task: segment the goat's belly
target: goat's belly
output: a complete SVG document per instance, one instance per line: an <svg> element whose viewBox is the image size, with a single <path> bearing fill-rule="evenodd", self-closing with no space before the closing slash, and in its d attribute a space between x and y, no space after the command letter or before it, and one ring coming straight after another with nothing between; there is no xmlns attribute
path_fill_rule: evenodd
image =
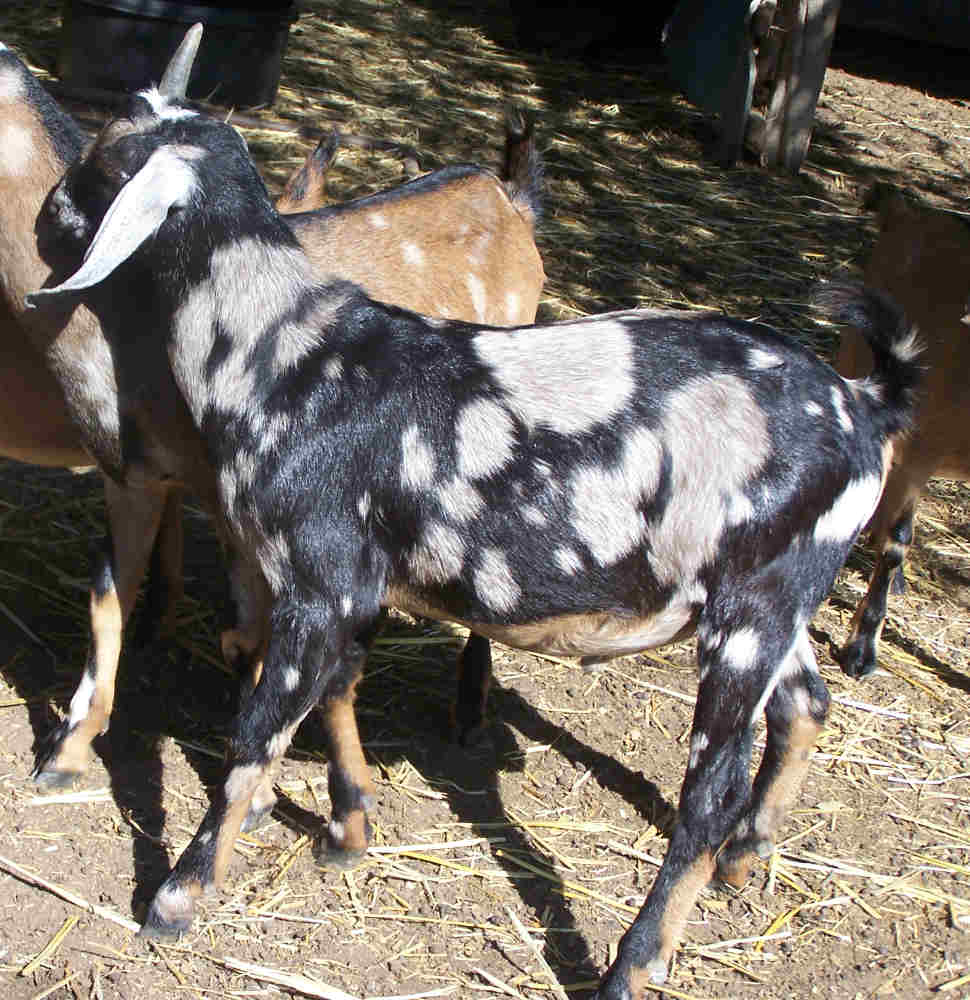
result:
<svg viewBox="0 0 970 1000"><path fill-rule="evenodd" d="M555 616L529 623L499 624L465 620L429 603L420 595L393 587L387 596L386 604L418 616L457 622L486 637L520 649L560 656L600 659L610 659L661 646L688 636L693 632L697 616L695 607L687 601L676 601L649 615L596 613Z"/></svg>

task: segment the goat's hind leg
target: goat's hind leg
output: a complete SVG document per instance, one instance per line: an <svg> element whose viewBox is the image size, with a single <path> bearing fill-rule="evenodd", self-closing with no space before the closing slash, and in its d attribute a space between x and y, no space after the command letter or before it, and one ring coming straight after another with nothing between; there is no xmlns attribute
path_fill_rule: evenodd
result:
<svg viewBox="0 0 970 1000"><path fill-rule="evenodd" d="M744 884L755 856L767 859L773 850L775 836L799 789L809 768L811 753L825 722L829 705L829 696L817 666L807 633L803 629L781 677L765 708L767 723L766 748L755 780L751 804L731 838L717 856L717 873L719 878L739 888Z"/></svg>
<svg viewBox="0 0 970 1000"><path fill-rule="evenodd" d="M165 491L127 490L106 479L105 488L109 526L109 537L95 573L90 599L91 644L81 681L71 701L68 715L49 736L38 754L32 777L41 787L56 788L70 785L83 773L89 762L93 738L107 729L114 699L116 675L121 651L124 626L135 602L139 585L143 578L168 499Z"/></svg>
<svg viewBox="0 0 970 1000"><path fill-rule="evenodd" d="M903 564L913 537L913 527L917 497L913 496L890 527L886 538L878 554L867 592L854 613L850 626L850 636L836 658L847 676L862 677L873 672L877 667L878 645L888 609L888 595L902 593L905 587Z"/></svg>
<svg viewBox="0 0 970 1000"><path fill-rule="evenodd" d="M770 623L756 629L748 623L742 627L699 628L698 654L701 677L693 721L689 763L681 791L678 822L660 870L645 903L621 941L617 959L606 974L597 996L601 1000L640 1000L652 986L662 983L696 897L714 874L717 852L741 820L750 802L750 763L753 720L790 651L777 636L785 633Z"/></svg>

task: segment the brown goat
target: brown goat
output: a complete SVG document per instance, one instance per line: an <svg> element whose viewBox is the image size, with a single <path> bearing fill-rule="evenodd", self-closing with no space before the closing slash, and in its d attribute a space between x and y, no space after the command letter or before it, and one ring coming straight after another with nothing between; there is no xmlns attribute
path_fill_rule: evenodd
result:
<svg viewBox="0 0 970 1000"><path fill-rule="evenodd" d="M429 315L508 326L534 320L544 277L542 261L534 242L534 229L539 211L538 190L542 171L534 146L533 129L516 112L507 114L504 167L501 176L475 165L451 165L369 197L288 216L288 223L303 246L317 275L337 275L361 285L370 296ZM304 205L323 194L322 181L309 183L299 202L293 194L276 205Z"/></svg>
<svg viewBox="0 0 970 1000"><path fill-rule="evenodd" d="M970 218L920 205L892 188L878 186L867 203L879 212L880 233L866 266L866 282L891 294L915 323L925 347L926 376L915 424L910 436L898 445L881 500L867 530L878 556L867 593L853 616L850 636L839 657L844 673L861 677L875 670L879 637L885 620L888 592L901 593L904 586L902 565L912 538L915 506L930 476L970 480L970 332L964 320L970 283ZM860 335L851 330L843 336L835 368L844 376L855 378L872 370L872 356Z"/></svg>

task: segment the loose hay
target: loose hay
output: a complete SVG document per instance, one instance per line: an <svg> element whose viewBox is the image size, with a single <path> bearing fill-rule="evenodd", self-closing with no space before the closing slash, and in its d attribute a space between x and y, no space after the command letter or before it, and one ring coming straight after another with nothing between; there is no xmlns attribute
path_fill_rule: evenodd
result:
<svg viewBox="0 0 970 1000"><path fill-rule="evenodd" d="M317 721L311 715L279 774L281 806L270 826L240 840L225 892L208 901L186 942L146 948L131 937L135 917L193 832L216 782L235 695L215 640L227 610L218 555L200 515L190 513L189 580L174 637L126 651L114 725L80 791L39 801L27 782L32 746L65 708L84 659L88 554L102 536L103 511L96 479L2 464L0 475L0 855L0 991L15 999L46 996L169 998L341 992L354 996L588 996L613 944L643 900L665 850L683 769L695 686L691 643L615 662L592 677L568 660L517 654L497 646L491 725L483 746L460 752L445 739L452 664L463 633L395 615L376 645L359 696L361 727L379 790L374 847L347 878L319 872L308 849L329 803ZM555 319L628 304L713 309L764 319L829 355L834 331L813 323L803 303L812 280L856 272L874 235L859 192L875 179L902 181L939 205L961 208L970 110L831 70L819 106L819 128L801 177L767 174L747 164L721 171L702 155L709 123L669 88L656 65L597 66L516 52L507 10L448 1L431 7L373 0L310 0L292 33L277 106L237 119L275 191L327 127L375 135L415 146L425 167L466 160L499 162L502 106L507 98L533 112L547 167L547 209L539 239L549 276L541 315ZM835 702L809 777L776 853L741 892L714 885L702 893L664 995L710 1000L725 997L964 995L970 982L970 770L967 486L936 481L920 511L905 596L892 598L879 673L863 685L843 678L830 657L866 584L871 558L858 552L814 624L813 639ZM0 15L0 36L42 73L54 66L60 4L9 4ZM357 196L403 179L401 161L392 155L345 150L328 180L333 199ZM93 128L105 109L74 106Z"/></svg>

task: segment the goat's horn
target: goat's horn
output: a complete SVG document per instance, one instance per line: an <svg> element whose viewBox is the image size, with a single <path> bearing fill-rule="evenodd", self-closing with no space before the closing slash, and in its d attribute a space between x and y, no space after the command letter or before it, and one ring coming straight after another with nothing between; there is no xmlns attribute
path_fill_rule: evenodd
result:
<svg viewBox="0 0 970 1000"><path fill-rule="evenodd" d="M185 98L189 80L203 32L203 24L197 23L189 28L166 68L158 87L159 92L165 96L176 98Z"/></svg>

